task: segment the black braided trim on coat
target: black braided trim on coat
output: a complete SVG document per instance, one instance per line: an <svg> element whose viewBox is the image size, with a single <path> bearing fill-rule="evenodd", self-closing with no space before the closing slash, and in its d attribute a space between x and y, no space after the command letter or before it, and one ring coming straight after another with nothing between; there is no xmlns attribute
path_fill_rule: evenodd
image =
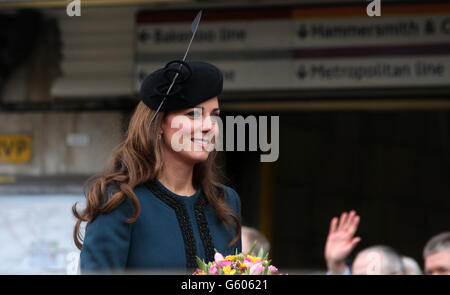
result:
<svg viewBox="0 0 450 295"><path fill-rule="evenodd" d="M172 196L166 191L160 187L157 183L153 182L149 182L145 184L155 196L173 209L176 215L182 234L184 242L186 259L186 266L188 270L197 268L196 258L197 252L195 239L188 213L186 207L182 201Z"/></svg>
<svg viewBox="0 0 450 295"><path fill-rule="evenodd" d="M208 225L205 214L205 210L208 204L208 202L202 191L202 193L196 201L194 205L195 217L196 217L197 225L199 229L200 236L204 247L206 262L214 261L214 257L215 253L214 247L212 239Z"/></svg>

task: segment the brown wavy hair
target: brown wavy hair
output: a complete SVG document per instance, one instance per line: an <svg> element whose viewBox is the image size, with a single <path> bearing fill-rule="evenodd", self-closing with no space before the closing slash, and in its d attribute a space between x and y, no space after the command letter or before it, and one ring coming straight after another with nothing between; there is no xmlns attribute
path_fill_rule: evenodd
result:
<svg viewBox="0 0 450 295"><path fill-rule="evenodd" d="M164 163L160 141L158 136L165 114L159 111L152 124L151 119L155 111L140 102L131 118L125 139L114 151L110 159L109 166L103 174L93 176L85 182L86 208L80 212L76 209L77 203L73 204L72 211L77 220L74 228L73 237L76 247L81 250L83 241L80 228L82 222L87 222L86 228L98 215L110 213L128 198L134 207L134 214L125 220L130 224L136 221L140 213L140 203L133 190L136 186L156 179L162 170ZM219 172L215 164L216 151L211 151L206 161L196 164L193 173L193 184L195 188L202 188L209 203L213 208L217 217L235 230L235 235L227 247L234 245L239 239L241 231L241 225L239 219L225 204L225 191L219 180ZM110 197L106 196L107 190L112 184L119 189Z"/></svg>

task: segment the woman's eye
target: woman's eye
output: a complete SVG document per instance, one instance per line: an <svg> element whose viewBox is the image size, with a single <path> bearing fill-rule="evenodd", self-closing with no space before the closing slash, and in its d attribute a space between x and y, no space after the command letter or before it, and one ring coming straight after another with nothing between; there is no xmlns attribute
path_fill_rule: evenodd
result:
<svg viewBox="0 0 450 295"><path fill-rule="evenodd" d="M200 112L196 111L192 111L192 112L187 113L187 115L194 118L198 118L200 116Z"/></svg>
<svg viewBox="0 0 450 295"><path fill-rule="evenodd" d="M219 121L220 120L220 116L217 114L212 114L211 116L211 120L215 122Z"/></svg>

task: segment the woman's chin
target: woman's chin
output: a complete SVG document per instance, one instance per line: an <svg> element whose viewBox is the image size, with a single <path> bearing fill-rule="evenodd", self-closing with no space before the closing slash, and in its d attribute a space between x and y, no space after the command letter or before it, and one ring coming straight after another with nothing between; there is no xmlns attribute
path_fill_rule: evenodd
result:
<svg viewBox="0 0 450 295"><path fill-rule="evenodd" d="M183 151L178 153L178 157L181 157L185 162L189 162L193 164L195 164L206 161L208 159L209 153L210 152L206 151L202 150L204 151Z"/></svg>
<svg viewBox="0 0 450 295"><path fill-rule="evenodd" d="M195 163L203 162L207 160L209 155L209 152L205 151L191 151L193 152L189 152L189 158Z"/></svg>

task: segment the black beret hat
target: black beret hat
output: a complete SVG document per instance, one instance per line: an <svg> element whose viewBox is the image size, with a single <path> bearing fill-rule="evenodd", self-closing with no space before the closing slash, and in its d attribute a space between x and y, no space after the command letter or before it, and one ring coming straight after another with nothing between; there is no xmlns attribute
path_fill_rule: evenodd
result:
<svg viewBox="0 0 450 295"><path fill-rule="evenodd" d="M141 86L140 95L141 100L149 107L155 110L159 107L164 98L167 97L159 110L163 111L178 110L193 107L204 101L217 96L222 92L223 84L223 77L221 71L214 65L204 62L197 61L185 62L176 60L168 63L165 67L155 71L146 77ZM166 93L178 72L178 76L168 95Z"/></svg>

